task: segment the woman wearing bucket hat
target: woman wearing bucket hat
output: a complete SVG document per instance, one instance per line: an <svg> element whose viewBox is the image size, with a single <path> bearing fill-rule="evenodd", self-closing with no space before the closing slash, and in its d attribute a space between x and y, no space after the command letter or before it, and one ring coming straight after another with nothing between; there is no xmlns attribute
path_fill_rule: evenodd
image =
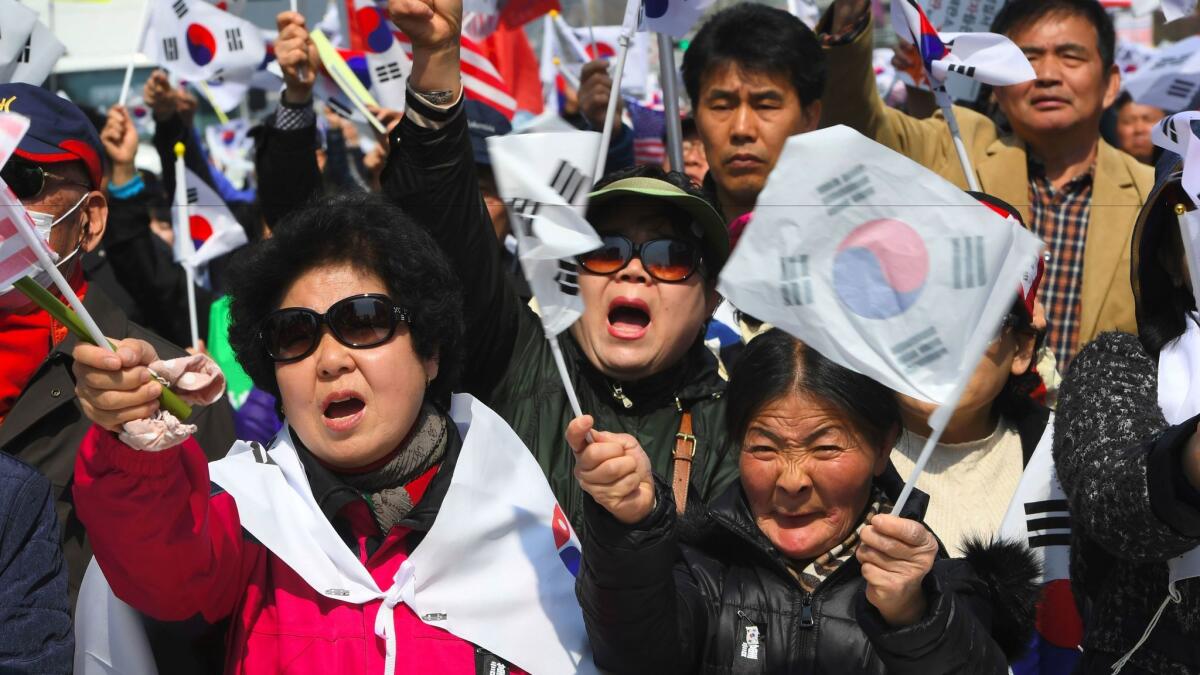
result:
<svg viewBox="0 0 1200 675"><path fill-rule="evenodd" d="M657 168L644 167L605 177L591 196L587 217L605 242L601 248L579 258L579 292L585 306L582 318L558 339L583 410L595 416L599 428L636 434L648 451L654 471L675 482L678 506L711 497L737 476L725 428L722 396L725 384L701 337L717 301L716 278L730 251L722 217L683 174L666 174ZM382 179L385 194L408 210L432 234L450 258L463 284L467 330L464 389L478 396L505 418L536 456L572 524L582 523L582 494L573 477L574 461L563 433L573 416L539 319L510 287L477 185L462 94L457 43L461 3L439 0L431 3L391 3L392 19L412 39L414 63L405 117L391 133L391 153Z"/></svg>
<svg viewBox="0 0 1200 675"><path fill-rule="evenodd" d="M1053 449L1056 471L1068 498L1071 514L1071 582L1086 628L1079 672L1179 673L1200 671L1200 581L1188 577L1196 563L1171 561L1178 556L1194 553L1200 544L1200 438L1196 433L1200 379L1200 330L1187 259L1180 235L1180 218L1195 213L1195 204L1181 189L1182 172L1177 158L1169 170L1161 171L1154 191L1138 217L1133 234L1131 271L1139 334L1105 333L1082 350L1071 366L1061 391Z"/></svg>

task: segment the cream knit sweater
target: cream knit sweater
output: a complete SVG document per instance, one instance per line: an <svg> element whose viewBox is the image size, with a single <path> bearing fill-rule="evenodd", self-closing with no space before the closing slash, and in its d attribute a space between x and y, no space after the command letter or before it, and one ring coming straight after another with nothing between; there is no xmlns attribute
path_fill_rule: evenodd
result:
<svg viewBox="0 0 1200 675"><path fill-rule="evenodd" d="M958 444L938 444L917 484L918 488L930 496L930 502L924 521L943 542L952 557L961 556L965 540L971 535L988 539L998 530L1023 472L1023 457L1020 436L1008 422L1001 421L991 435L978 441ZM891 459L902 479L907 479L927 439L906 431L901 434L891 455Z"/></svg>

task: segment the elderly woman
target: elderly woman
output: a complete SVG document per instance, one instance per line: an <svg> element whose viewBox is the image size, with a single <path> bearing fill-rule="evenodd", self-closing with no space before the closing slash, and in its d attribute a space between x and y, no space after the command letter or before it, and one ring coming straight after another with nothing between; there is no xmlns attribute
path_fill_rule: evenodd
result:
<svg viewBox="0 0 1200 675"><path fill-rule="evenodd" d="M900 423L894 395L880 384L837 365L777 329L752 340L742 355L725 396L730 434L741 441L741 479L710 505L701 522L677 524L667 485L652 476L640 445L634 437L593 430L587 415L572 422L567 436L577 454L577 480L592 498L584 507L589 536L577 585L597 665L613 672L982 673L1007 673L1006 654L988 632L994 624L1012 628L1013 618L1002 614L976 570L966 561L946 560L935 536L918 521L927 501L917 492L898 517L887 514L902 484L887 460ZM1026 579L1012 586L1022 598L1029 596L1030 562L1020 555ZM1006 643L1019 648L1026 636L1011 635Z"/></svg>
<svg viewBox="0 0 1200 675"><path fill-rule="evenodd" d="M156 357L147 342L123 340L116 355L86 345L75 349L79 396L85 412L95 423L79 452L74 496L82 520L93 539L96 557L117 597L157 619L218 621L231 617L226 673L346 673L389 672L470 672L489 655L444 630L424 624L407 605L355 594L362 576L336 573L330 586L312 587L313 566L326 561L343 571L360 564L382 590L391 587L401 565L435 521L464 441L442 406L452 386L462 331L456 279L435 243L402 212L377 198L361 195L332 198L294 213L276 229L274 238L256 244L238 258L228 275L232 301L231 344L257 386L278 397L287 424L266 451L256 444L242 444L258 463L243 463L242 476L257 475L254 466L277 468L301 486L290 494L264 472L262 494L234 493L229 481L209 466L195 441L158 451L132 449L114 432L155 412L160 386L146 370ZM328 533L318 546L297 556L292 547L311 532ZM253 526L273 517L284 533Z"/></svg>

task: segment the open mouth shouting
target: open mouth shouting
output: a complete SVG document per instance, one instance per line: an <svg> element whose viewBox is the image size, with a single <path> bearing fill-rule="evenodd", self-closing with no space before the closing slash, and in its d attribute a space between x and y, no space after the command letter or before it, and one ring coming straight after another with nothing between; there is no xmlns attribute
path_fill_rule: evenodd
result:
<svg viewBox="0 0 1200 675"><path fill-rule="evenodd" d="M366 404L362 396L351 390L332 392L324 400L322 404L323 415L322 420L327 428L335 432L344 432L353 429L362 419L365 412Z"/></svg>
<svg viewBox="0 0 1200 675"><path fill-rule="evenodd" d="M610 304L607 319L607 325L609 334L616 338L624 340L637 340L645 335L651 322L651 315L648 305L643 301L635 298L617 297Z"/></svg>

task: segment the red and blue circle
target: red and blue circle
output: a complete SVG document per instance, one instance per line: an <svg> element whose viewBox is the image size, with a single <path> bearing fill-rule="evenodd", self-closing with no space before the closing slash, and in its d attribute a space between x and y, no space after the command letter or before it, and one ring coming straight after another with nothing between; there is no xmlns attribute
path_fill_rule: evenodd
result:
<svg viewBox="0 0 1200 675"><path fill-rule="evenodd" d="M216 55L217 45L211 32L201 24L191 24L186 28L185 38L188 51L193 61L200 66L208 65Z"/></svg>
<svg viewBox="0 0 1200 675"><path fill-rule="evenodd" d="M211 224L205 217L195 214L189 215L189 227L190 235L195 246L199 247L211 237L213 231Z"/></svg>
<svg viewBox="0 0 1200 675"><path fill-rule="evenodd" d="M570 525L560 506L556 505L554 511L552 521L552 529L556 548L559 556L566 568L573 576L577 576L581 559L581 552L573 536Z"/></svg>
<svg viewBox="0 0 1200 675"><path fill-rule="evenodd" d="M839 245L835 256L833 273L835 290L840 301L852 312L867 319L887 319L905 312L918 300L925 286L929 271L929 257L924 242L919 234L907 224L895 219L878 219L863 224L854 229Z"/></svg>
<svg viewBox="0 0 1200 675"><path fill-rule="evenodd" d="M370 6L356 10L355 17L360 35L365 36L366 47L373 53L383 53L390 49L394 41L391 24L380 7Z"/></svg>

